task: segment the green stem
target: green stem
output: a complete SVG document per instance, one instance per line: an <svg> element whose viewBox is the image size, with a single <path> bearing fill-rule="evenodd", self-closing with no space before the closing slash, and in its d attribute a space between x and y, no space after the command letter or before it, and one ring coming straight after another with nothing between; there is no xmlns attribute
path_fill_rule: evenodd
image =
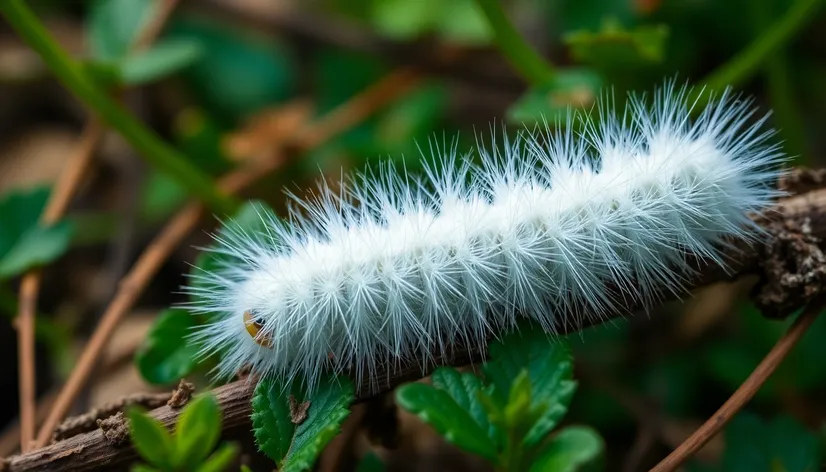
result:
<svg viewBox="0 0 826 472"><path fill-rule="evenodd" d="M786 56L787 48L781 47L778 51L767 58L764 70L769 101L774 115L773 120L779 129L780 136L784 141L784 148L790 154L796 156L795 164L801 164L806 154L806 136L804 130L804 124L797 105L789 69L789 62ZM771 22L771 4L758 2L754 7L756 32L762 31Z"/></svg>
<svg viewBox="0 0 826 472"><path fill-rule="evenodd" d="M819 6L820 0L797 0L784 15L760 35L745 49L734 58L706 77L702 83L711 89L722 89L728 86L735 86L754 75L764 61L773 53L786 44L805 23L814 17L814 9Z"/></svg>
<svg viewBox="0 0 826 472"><path fill-rule="evenodd" d="M544 59L534 49L516 29L506 16L502 6L501 0L475 0L481 9L494 33L499 48L517 71L534 86L539 86L549 83L554 75L553 67Z"/></svg>
<svg viewBox="0 0 826 472"><path fill-rule="evenodd" d="M153 166L170 175L191 194L200 199L214 211L227 215L232 214L238 203L235 199L220 192L209 177L187 161L186 157L165 142L105 94L98 87L55 41L42 24L22 0L0 0L0 11L10 24L32 49L38 53L55 76L72 92L121 135Z"/></svg>

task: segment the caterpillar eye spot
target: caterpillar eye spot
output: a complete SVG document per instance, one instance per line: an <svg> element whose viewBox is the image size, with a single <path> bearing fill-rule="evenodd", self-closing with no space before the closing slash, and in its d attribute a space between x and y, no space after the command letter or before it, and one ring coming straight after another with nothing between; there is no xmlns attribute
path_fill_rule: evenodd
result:
<svg viewBox="0 0 826 472"><path fill-rule="evenodd" d="M249 310L244 312L243 317L244 323L247 331L256 343L267 348L271 348L272 346L271 338L260 331L263 329L263 324L261 320Z"/></svg>

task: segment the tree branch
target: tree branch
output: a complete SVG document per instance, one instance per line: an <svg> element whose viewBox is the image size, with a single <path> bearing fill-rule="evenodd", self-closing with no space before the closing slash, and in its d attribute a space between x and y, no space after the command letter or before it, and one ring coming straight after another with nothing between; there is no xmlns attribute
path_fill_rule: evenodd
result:
<svg viewBox="0 0 826 472"><path fill-rule="evenodd" d="M62 470L85 471L126 464L138 457L129 444L119 446L108 442L101 429L92 432L81 434L34 451L6 459L6 470L13 472ZM826 238L826 189L818 188L781 200L768 215L756 221L772 235L778 225L800 225L811 238ZM765 259L764 252L776 242L770 238L765 245L745 245L730 248L726 252L729 268L727 272L698 260L695 265L700 274L692 285L693 288L749 274L760 273L760 261ZM241 428L249 429L250 403L255 381L241 380L213 389L223 413L223 427L225 431ZM407 365L397 369L384 372L376 378L361 384L379 386L379 391L362 390L357 393L357 401L363 401L382 391L388 391L405 382L421 378L427 375L432 368L423 371L417 366ZM457 348L453 354L437 360L436 365L466 365L471 359L482 360L483 354ZM168 426L175 424L181 411L165 406L151 411L152 415ZM628 306L617 306L611 315L602 321L622 316L640 309L631 302ZM797 301L798 306L806 305L810 299L801 296ZM580 329L584 326L564 327L566 332Z"/></svg>

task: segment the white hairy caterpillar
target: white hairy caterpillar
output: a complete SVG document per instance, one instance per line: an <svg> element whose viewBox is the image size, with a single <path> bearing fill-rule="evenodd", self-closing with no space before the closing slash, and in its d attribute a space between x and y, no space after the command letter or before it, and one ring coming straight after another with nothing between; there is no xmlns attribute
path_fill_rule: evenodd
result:
<svg viewBox="0 0 826 472"><path fill-rule="evenodd" d="M524 132L512 141L505 140L504 151L480 149L481 165L457 155L455 147L446 151L419 181L388 165L378 175L362 174L338 194L324 186L318 201L298 203L285 222L267 217L265 232L254 234L230 227L215 250L234 259L215 271L194 275L198 283L189 289L198 299L189 306L193 312L218 314L193 335L205 353L221 351L220 374L232 374L247 365L260 375L274 375L288 382L299 378L312 387L323 370L354 371L358 380L405 362L424 366L457 343L483 348L489 338L526 316L553 334L561 325L580 324L586 317L601 318L622 296L650 306L664 289L679 293L691 271L686 256L700 256L723 266L722 250L728 238L751 239L760 233L746 214L763 210L780 194L774 187L785 154L767 141L775 131L761 131L768 115L754 121L752 103L725 93L692 120L687 88L676 90L670 84L656 93L652 104L632 96L622 116L615 116L611 107L600 103L598 123L586 115L571 115L564 130ZM581 120L583 132L574 131L573 120Z"/></svg>

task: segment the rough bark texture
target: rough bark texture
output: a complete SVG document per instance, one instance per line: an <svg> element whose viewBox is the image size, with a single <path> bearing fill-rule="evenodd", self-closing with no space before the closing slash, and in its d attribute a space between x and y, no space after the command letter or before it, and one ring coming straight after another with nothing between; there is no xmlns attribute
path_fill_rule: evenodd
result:
<svg viewBox="0 0 826 472"><path fill-rule="evenodd" d="M789 190L807 192L781 200L772 211L757 221L770 235L765 244L740 245L727 251L729 266L728 273L698 260L696 264L699 275L691 286L697 287L747 274L757 274L762 278L755 289L754 299L771 316L782 316L806 304L826 288L826 278L823 274L824 261L822 240L826 237L826 189L821 189L819 184ZM138 457L129 442L113 441L99 428L55 443L42 449L6 459L1 469L15 472L26 471L74 471L107 470L125 468ZM250 404L254 383L246 379L213 389L223 413L223 427L225 431L249 428ZM381 391L386 391L404 382L421 378L428 373L414 366L408 366L385 372L378 378L361 384L375 386ZM455 355L440 360L438 364L461 365L481 358L482 354L456 349ZM150 413L167 426L173 426L182 410L163 405ZM626 306L617 306L613 316L625 316L640 308L631 302ZM376 391L363 390L358 393L358 400L363 401ZM570 330L583 328L571 326Z"/></svg>

